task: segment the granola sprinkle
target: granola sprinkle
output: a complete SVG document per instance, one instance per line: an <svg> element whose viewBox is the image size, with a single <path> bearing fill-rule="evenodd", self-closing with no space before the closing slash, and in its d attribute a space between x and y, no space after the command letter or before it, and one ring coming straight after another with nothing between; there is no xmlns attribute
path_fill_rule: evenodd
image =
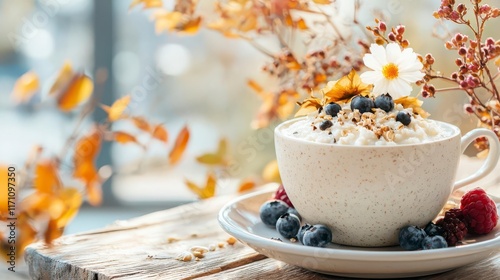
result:
<svg viewBox="0 0 500 280"><path fill-rule="evenodd" d="M433 141L447 136L448 132L443 130L436 122L422 118L419 114L414 114L412 108L403 108L401 104L396 104L393 110L389 112L376 108L369 112L362 114L357 110L352 111L349 106L345 105L338 113L335 117L325 114L324 110L320 113L313 113L304 119L291 124L289 127L285 127L283 132L293 138L298 138L314 142L344 145L355 145L359 146L368 145L393 145L419 143ZM400 122L396 120L396 116L401 110L409 113L412 119L410 125L404 125ZM328 119L333 125L322 130L317 128Z"/></svg>

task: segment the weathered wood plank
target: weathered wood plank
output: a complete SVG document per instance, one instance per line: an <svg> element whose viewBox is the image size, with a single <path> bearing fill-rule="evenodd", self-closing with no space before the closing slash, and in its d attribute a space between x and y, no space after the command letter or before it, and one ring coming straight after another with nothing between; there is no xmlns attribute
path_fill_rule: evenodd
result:
<svg viewBox="0 0 500 280"><path fill-rule="evenodd" d="M300 280L347 279L353 279L343 277L324 275L316 273L272 259L265 259L260 261L250 263L240 267L228 270L215 274L196 279L198 280L236 279L241 280L262 279L285 280ZM439 274L416 278L411 279L439 280L446 279L469 279L496 280L500 279L500 254L496 254L487 260L474 264L468 265L462 268Z"/></svg>
<svg viewBox="0 0 500 280"><path fill-rule="evenodd" d="M217 212L229 198L225 197L183 206L169 210L158 212L92 232L63 237L57 240L54 247L49 248L40 243L29 246L26 251L26 261L29 267L30 275L33 279L124 279L128 278L141 279L161 278L166 279L181 279L190 277L194 275L206 275L217 272L217 268L233 267L235 262L244 263L246 258L262 259L262 257L253 250L240 243L231 246L226 244L224 248L218 248L214 251L206 253L204 258L198 261L183 262L175 259L177 255L193 246L207 246L225 241L230 236L221 230L216 219Z"/></svg>
<svg viewBox="0 0 500 280"><path fill-rule="evenodd" d="M29 246L26 252L26 259L32 279L162 279L275 279L279 280L318 279L347 279L318 274L268 258L260 254L238 242L232 246L225 243L229 236L218 226L216 218L218 211L231 197L221 197L150 214L126 221L120 222L100 230L63 237L57 240L54 247L49 248L40 243ZM421 278L428 279L500 279L500 254L495 254L488 260L445 273ZM207 246L221 242L226 246L206 253L204 258L197 261L182 262L176 259L177 254L188 250L193 246Z"/></svg>

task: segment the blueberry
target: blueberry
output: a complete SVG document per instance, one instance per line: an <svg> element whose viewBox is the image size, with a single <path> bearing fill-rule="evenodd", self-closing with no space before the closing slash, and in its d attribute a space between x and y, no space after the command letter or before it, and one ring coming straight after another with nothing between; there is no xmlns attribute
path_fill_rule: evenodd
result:
<svg viewBox="0 0 500 280"><path fill-rule="evenodd" d="M293 214L299 218L299 220L303 220L302 219L299 213L295 208L291 207L289 207L289 210L288 208L287 213Z"/></svg>
<svg viewBox="0 0 500 280"><path fill-rule="evenodd" d="M292 238L296 237L298 232L299 232L300 226L300 220L296 215L288 213L284 213L277 221L276 226L277 231L284 237L289 239Z"/></svg>
<svg viewBox="0 0 500 280"><path fill-rule="evenodd" d="M330 120L326 120L324 121L320 124L319 128L323 131L332 126L333 124Z"/></svg>
<svg viewBox="0 0 500 280"><path fill-rule="evenodd" d="M386 112L390 112L394 107L394 103L392 97L387 93L388 94L384 94L377 97L376 98L374 102L375 107L379 108L385 111Z"/></svg>
<svg viewBox="0 0 500 280"><path fill-rule="evenodd" d="M340 105L336 103L332 102L328 104L327 104L324 109L326 114L329 115L333 117L337 116L338 112L342 109Z"/></svg>
<svg viewBox="0 0 500 280"><path fill-rule="evenodd" d="M306 223L306 224L303 225L300 229L297 235L297 239L302 243L303 243L303 238L304 234L308 229L312 228L312 225Z"/></svg>
<svg viewBox="0 0 500 280"><path fill-rule="evenodd" d="M424 238L421 245L422 249L427 250L432 249L447 248L448 246L446 241L444 237L437 235L435 236L428 236Z"/></svg>
<svg viewBox="0 0 500 280"><path fill-rule="evenodd" d="M358 109L361 114L366 113L364 112L369 112L373 111L371 109L375 107L375 105L372 99L367 97L361 96L355 96L351 101L351 110L353 110Z"/></svg>
<svg viewBox="0 0 500 280"><path fill-rule="evenodd" d="M329 228L324 225L323 225L318 224L313 226L307 230L305 232L302 239L304 245L308 246L319 247L325 247L326 245L332 241L332 232Z"/></svg>
<svg viewBox="0 0 500 280"><path fill-rule="evenodd" d="M406 226L401 229L399 235L399 243L401 247L407 250L416 250L420 248L422 243L423 239L427 236L424 230L415 226Z"/></svg>
<svg viewBox="0 0 500 280"><path fill-rule="evenodd" d="M397 121L398 121L402 123L402 124L406 126L410 124L411 122L411 117L409 113L407 112L401 111L397 113L396 120Z"/></svg>
<svg viewBox="0 0 500 280"><path fill-rule="evenodd" d="M264 203L260 208L260 217L263 223L269 226L274 227L275 227L277 221L280 216L286 213L289 207L288 206L285 202L278 200L272 200L274 201L269 201Z"/></svg>
<svg viewBox="0 0 500 280"><path fill-rule="evenodd" d="M424 230L428 236L434 236L438 235L442 236L445 232L443 228L431 222L429 222L426 226Z"/></svg>

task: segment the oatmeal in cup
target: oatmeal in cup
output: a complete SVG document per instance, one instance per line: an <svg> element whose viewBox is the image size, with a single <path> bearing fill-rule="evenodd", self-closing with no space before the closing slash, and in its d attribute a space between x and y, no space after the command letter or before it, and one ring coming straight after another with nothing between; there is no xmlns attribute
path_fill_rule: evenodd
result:
<svg viewBox="0 0 500 280"><path fill-rule="evenodd" d="M446 203L452 191L469 184L487 175L495 166L499 157L499 143L495 133L486 129L476 129L461 137L459 128L450 124L422 118L408 109L396 104L389 112L375 108L362 114L358 109L351 110L348 105L340 106L332 114L323 108L321 113L284 122L275 129L275 142L277 159L283 184L290 199L305 221L312 224L325 224L333 230L333 243L355 246L372 247L398 245L398 231L405 225L416 225L422 227L435 218ZM455 182L455 177L460 157L466 147L478 137L487 137L490 147L489 155L481 169L463 180ZM409 115L409 120L400 118L403 113Z"/></svg>

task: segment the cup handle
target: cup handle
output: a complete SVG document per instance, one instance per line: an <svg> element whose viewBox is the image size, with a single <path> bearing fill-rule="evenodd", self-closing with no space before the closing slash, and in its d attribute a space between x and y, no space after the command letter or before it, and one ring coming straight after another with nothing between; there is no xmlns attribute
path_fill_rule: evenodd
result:
<svg viewBox="0 0 500 280"><path fill-rule="evenodd" d="M463 153L468 146L477 138L483 136L487 138L489 143L489 152L487 157L481 168L471 175L461 180L457 181L454 185L453 190L456 190L472 183L484 177L490 173L495 167L500 157L500 144L498 138L495 133L490 130L482 128L478 128L480 129L475 129L469 132L461 138L461 152Z"/></svg>

